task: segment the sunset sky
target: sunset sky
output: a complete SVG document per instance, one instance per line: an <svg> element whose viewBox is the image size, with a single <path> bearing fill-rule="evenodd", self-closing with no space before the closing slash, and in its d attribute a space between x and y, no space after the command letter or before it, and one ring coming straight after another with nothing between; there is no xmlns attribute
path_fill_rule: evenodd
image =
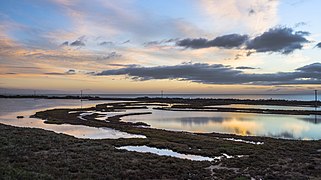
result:
<svg viewBox="0 0 321 180"><path fill-rule="evenodd" d="M162 90L167 93L304 93L321 88L321 20L321 0L116 0L1 0L0 5L0 83L1 93L13 91L29 92L34 90L46 92L77 92L81 89L88 93L158 93Z"/></svg>

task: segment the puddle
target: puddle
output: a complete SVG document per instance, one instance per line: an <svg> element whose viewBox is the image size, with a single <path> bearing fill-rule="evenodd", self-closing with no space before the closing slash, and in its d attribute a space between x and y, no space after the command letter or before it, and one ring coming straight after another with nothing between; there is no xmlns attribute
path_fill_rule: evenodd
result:
<svg viewBox="0 0 321 180"><path fill-rule="evenodd" d="M151 153L156 154L162 156L167 156L174 157L182 159L186 159L194 161L219 161L224 158L228 158L227 159L231 158L240 157L244 157L241 155L235 156L231 156L226 154L222 154L222 156L213 157L206 157L198 155L186 154L175 152L169 149L160 149L152 147L144 146L124 146L120 147L116 147L116 149L118 149L130 151L145 153Z"/></svg>
<svg viewBox="0 0 321 180"><path fill-rule="evenodd" d="M86 120L87 119L83 117L86 116L88 116L94 114L98 114L96 118L94 119L99 120L106 121L109 117L113 117L113 116L126 114L126 112L116 112L118 111L114 112L110 112L94 111L71 111L67 113L70 113L68 114L76 113L80 113L78 117L78 118L82 120Z"/></svg>
<svg viewBox="0 0 321 180"><path fill-rule="evenodd" d="M262 145L265 143L263 142L258 142L252 141L248 141L240 139L228 138L224 138L222 139L232 141L245 143L257 145Z"/></svg>

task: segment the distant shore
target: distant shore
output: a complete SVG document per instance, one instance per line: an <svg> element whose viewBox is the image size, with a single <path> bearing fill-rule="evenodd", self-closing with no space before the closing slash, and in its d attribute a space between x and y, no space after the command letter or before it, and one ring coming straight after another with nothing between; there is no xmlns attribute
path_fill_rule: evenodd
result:
<svg viewBox="0 0 321 180"><path fill-rule="evenodd" d="M250 99L244 99L222 98L175 98L163 97L165 98L159 97L127 97L129 98L121 97L111 97L105 98L107 97L93 96L88 95L82 96L77 96L73 95L59 96L37 95L0 95L0 98L23 98L46 99L75 99L93 101L105 100L124 101L142 101L152 103L150 102L161 103L176 103L191 104L196 105L196 104L204 106L219 105L239 104L256 105L264 105L287 106L300 106L317 107L321 107L321 101L307 101L293 100L271 99L260 99L256 100Z"/></svg>

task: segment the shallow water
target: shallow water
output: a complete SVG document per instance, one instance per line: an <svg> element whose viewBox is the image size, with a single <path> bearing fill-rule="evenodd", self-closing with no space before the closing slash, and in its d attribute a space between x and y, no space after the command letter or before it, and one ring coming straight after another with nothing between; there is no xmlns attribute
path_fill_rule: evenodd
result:
<svg viewBox="0 0 321 180"><path fill-rule="evenodd" d="M81 104L80 100L63 100L49 99L51 100L43 99L0 99L0 123L21 127L31 127L40 128L53 131L58 133L62 133L73 136L78 138L101 139L133 138L146 138L145 136L139 135L135 135L108 128L98 128L90 127L79 125L71 125L65 124L61 125L49 124L45 124L43 120L38 119L34 118L29 118L29 116L34 114L38 111L44 110L52 108L80 108ZM82 101L82 107L91 107L95 105L95 104L111 102L112 101ZM20 119L15 118L18 116L24 116L24 118Z"/></svg>
<svg viewBox="0 0 321 180"><path fill-rule="evenodd" d="M142 121L152 126L150 127L172 130L179 130L193 132L214 132L235 134L242 135L267 136L272 137L294 139L321 139L321 116L291 115L262 114L248 113L222 112L197 112L175 111L167 111L148 109L143 112L149 111L153 114L149 114L137 116L128 116L121 118L125 121L136 122ZM132 110L126 112L134 112Z"/></svg>
<svg viewBox="0 0 321 180"><path fill-rule="evenodd" d="M245 108L262 109L269 109L286 110L320 110L320 108L311 107L305 106L283 106L265 105L256 105L238 104L231 104L229 105L223 105L207 106L204 107L218 107L235 108Z"/></svg>
<svg viewBox="0 0 321 180"><path fill-rule="evenodd" d="M120 147L117 147L117 149L121 149L123 150L139 152L146 153L151 153L163 156L167 156L179 158L183 159L187 159L195 161L213 161L219 158L213 158L196 155L186 154L179 153L168 149L160 149L152 147L144 146L124 146Z"/></svg>

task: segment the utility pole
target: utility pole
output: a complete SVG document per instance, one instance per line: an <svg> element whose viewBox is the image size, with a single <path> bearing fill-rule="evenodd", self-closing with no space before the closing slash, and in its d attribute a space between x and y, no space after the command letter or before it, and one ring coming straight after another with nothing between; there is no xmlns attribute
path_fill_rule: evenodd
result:
<svg viewBox="0 0 321 180"><path fill-rule="evenodd" d="M81 104L81 109L82 107L82 102L83 90L80 90L80 96L81 100L80 98Z"/></svg>
<svg viewBox="0 0 321 180"><path fill-rule="evenodd" d="M318 98L317 95L318 97L317 90L314 90L315 96L315 107L319 106L318 105Z"/></svg>

